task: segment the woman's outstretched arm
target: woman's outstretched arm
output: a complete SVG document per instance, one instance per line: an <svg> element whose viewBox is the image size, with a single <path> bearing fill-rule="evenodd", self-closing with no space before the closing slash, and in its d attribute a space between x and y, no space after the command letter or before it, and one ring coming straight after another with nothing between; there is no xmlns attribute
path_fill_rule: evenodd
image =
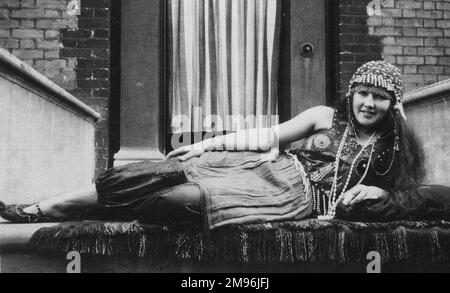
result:
<svg viewBox="0 0 450 293"><path fill-rule="evenodd" d="M166 158L169 158L184 155L184 159L200 155L205 151L242 151L246 150L255 151L266 151L277 148L281 145L285 145L306 137L313 132L318 129L331 126L334 113L334 109L324 106L317 106L309 109L301 113L292 119L286 122L271 128L251 129L239 131L235 133L219 136L204 140L198 143L177 149L168 154Z"/></svg>

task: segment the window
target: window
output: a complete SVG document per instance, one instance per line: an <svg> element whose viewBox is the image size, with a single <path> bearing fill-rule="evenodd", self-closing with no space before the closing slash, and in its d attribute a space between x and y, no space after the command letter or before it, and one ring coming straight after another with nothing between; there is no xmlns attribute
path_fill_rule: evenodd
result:
<svg viewBox="0 0 450 293"><path fill-rule="evenodd" d="M168 34L169 74L169 111L172 133L193 132L232 131L246 128L269 127L278 123L278 68L280 21L280 5L278 0L169 0L168 8L169 30Z"/></svg>

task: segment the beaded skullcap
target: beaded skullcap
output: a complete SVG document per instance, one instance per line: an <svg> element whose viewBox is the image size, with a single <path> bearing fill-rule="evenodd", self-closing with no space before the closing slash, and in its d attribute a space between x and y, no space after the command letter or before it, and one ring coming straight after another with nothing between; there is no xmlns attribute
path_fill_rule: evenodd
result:
<svg viewBox="0 0 450 293"><path fill-rule="evenodd" d="M395 66L384 61L371 61L358 68L350 81L349 90L347 97L349 97L358 91L358 86L362 85L367 86L371 85L385 90L380 93L388 92L393 93L394 97L390 95L385 97L392 99L395 98L395 109L399 111L402 116L406 119L402 104L404 84L400 70ZM373 92L370 89L369 92Z"/></svg>
<svg viewBox="0 0 450 293"><path fill-rule="evenodd" d="M390 100L394 101L394 97L390 92L385 89L381 87L372 86L372 85L359 84L352 87L353 88L349 91L352 93L361 92L369 92L383 97Z"/></svg>

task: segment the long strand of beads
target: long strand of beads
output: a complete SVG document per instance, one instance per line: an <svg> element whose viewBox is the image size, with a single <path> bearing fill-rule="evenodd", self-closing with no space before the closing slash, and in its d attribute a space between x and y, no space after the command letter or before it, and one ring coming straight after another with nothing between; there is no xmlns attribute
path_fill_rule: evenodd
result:
<svg viewBox="0 0 450 293"><path fill-rule="evenodd" d="M340 158L342 154L345 142L348 135L349 130L349 126L348 125L344 133L343 138L338 149L337 155L335 161L335 171L334 173L332 187L330 193L330 200L333 201L333 199L336 195L337 191L337 182L339 167L340 162Z"/></svg>
<svg viewBox="0 0 450 293"><path fill-rule="evenodd" d="M335 170L335 174L334 174L332 187L330 193L331 193L330 200L328 206L328 210L327 214L323 216L318 216L319 220L329 220L334 218L336 208L336 204L345 192L347 188L351 178L354 168L355 164L357 160L361 155L364 151L367 146L371 143L376 133L375 131L366 144L362 148L353 161L349 172L347 178L346 182L339 197L340 198L336 198L337 192L337 182L340 159L343 149L343 147L347 138L350 126L351 125L347 125L347 127L345 131L337 153L335 165L336 165ZM370 160L366 167L367 169L369 166ZM373 153L373 146L372 151ZM367 173L368 168L366 172Z"/></svg>
<svg viewBox="0 0 450 293"><path fill-rule="evenodd" d="M343 148L349 132L350 126L348 123L347 126L344 132L343 137L340 143L337 153L335 161L335 170L333 178L332 186L331 187L329 201L329 205L333 202L333 198L335 198L337 191L337 181L340 158L342 154ZM320 220L326 220L330 219L328 215L324 215L317 218ZM324 212L326 212L326 210L324 207Z"/></svg>
<svg viewBox="0 0 450 293"><path fill-rule="evenodd" d="M346 182L344 187L340 195L336 201L333 204L330 209L330 217L334 219L336 211L337 204L342 198L346 191L354 168L354 163L355 163L358 156L362 154L362 152L360 152L353 162ZM355 186L361 184L368 172L370 164L368 163L366 167L365 171L363 175ZM369 163L371 161L374 149L375 143L373 143L369 158ZM366 145L364 148L367 147Z"/></svg>
<svg viewBox="0 0 450 293"><path fill-rule="evenodd" d="M329 216L334 219L337 204L342 197L346 191L350 181L355 165L356 162L363 152L372 141L375 135L375 133L374 133L369 140L362 148L353 161L351 165L350 170L348 174L347 179L340 195L329 207ZM369 168L370 162L374 148L375 143L373 143L371 152L368 164L366 165L366 169L364 174L357 185L361 183L364 178L367 174Z"/></svg>
<svg viewBox="0 0 450 293"><path fill-rule="evenodd" d="M320 211L319 200L319 195L317 193L316 189L313 184L312 187L312 193L314 197L314 203L313 201L314 206L314 210L316 211Z"/></svg>

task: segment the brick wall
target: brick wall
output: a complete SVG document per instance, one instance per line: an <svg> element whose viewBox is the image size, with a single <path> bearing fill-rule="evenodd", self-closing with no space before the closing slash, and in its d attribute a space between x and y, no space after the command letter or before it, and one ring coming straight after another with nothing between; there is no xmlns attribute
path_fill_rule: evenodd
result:
<svg viewBox="0 0 450 293"><path fill-rule="evenodd" d="M110 77L110 66L109 62L110 52L110 0L87 0L81 1L81 15L68 15L67 10L68 0L0 0L0 46L7 49L12 53L100 113L102 117L96 128L96 175L108 166L108 120Z"/></svg>
<svg viewBox="0 0 450 293"><path fill-rule="evenodd" d="M366 8L370 1L366 0L340 0L340 70L341 74L340 89L341 94L347 90L347 85L353 70L366 61L382 58L398 66L403 73L407 91L413 90L435 82L450 78L450 0L381 0L381 14L369 16Z"/></svg>
<svg viewBox="0 0 450 293"><path fill-rule="evenodd" d="M76 88L70 91L71 93L100 113L102 118L97 124L96 131L96 175L108 167L108 143L109 132L108 130L110 83L110 0L85 0L81 2L81 15L78 16L78 27L76 30L64 29L61 32L61 41L64 47L61 51L61 56L65 58L74 58L77 60L76 73Z"/></svg>
<svg viewBox="0 0 450 293"><path fill-rule="evenodd" d="M62 29L76 29L77 25L77 18L66 14L67 1L31 0L0 0L0 46L9 50L16 56L39 71L59 85L66 89L71 90L75 88L75 72L76 60L73 58L61 58L60 53L62 46L60 39Z"/></svg>
<svg viewBox="0 0 450 293"><path fill-rule="evenodd" d="M382 46L380 38L369 35L369 31L367 23L369 18L366 7L371 0L340 0L339 9L340 18L339 29L340 34L339 59L340 87L339 91L342 97L347 91L348 87L348 83L352 75L359 66L364 63L373 60L379 60L382 58L381 54Z"/></svg>

